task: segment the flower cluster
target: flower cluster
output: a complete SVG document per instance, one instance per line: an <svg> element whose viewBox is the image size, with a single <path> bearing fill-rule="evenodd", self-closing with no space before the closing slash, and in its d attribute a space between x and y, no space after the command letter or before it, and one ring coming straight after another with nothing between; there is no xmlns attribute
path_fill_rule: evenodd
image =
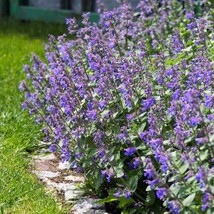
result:
<svg viewBox="0 0 214 214"><path fill-rule="evenodd" d="M51 152L60 151L63 161L71 161L71 167L86 172L88 185L101 195L106 198L104 202L118 201L118 207L131 213L142 213L142 209L147 213L166 210L172 213L186 212L193 213L208 212L212 213L214 206L213 202L214 146L214 51L212 11L207 11L210 1L203 1L203 9L206 13L197 18L194 12L195 1L162 1L140 0L136 10L127 1L123 1L118 7L111 11L103 10L99 23L89 23L90 14L83 14L82 28L78 28L75 18L67 20L69 34L75 35L75 39L71 40L65 35L55 38L51 35L46 48L47 63L42 62L37 56L32 55L32 66L26 65L24 69L31 84L22 81L19 89L25 92L25 100L22 105L23 109L28 109L31 115L35 115L36 123L42 123L46 141L52 141Z"/></svg>

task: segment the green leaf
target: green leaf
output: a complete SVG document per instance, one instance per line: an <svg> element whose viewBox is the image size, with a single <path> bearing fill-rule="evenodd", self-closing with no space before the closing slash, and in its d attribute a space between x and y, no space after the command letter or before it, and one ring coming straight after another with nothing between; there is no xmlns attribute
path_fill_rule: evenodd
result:
<svg viewBox="0 0 214 214"><path fill-rule="evenodd" d="M117 162L120 161L122 159L120 158L120 151L114 154L113 155L110 159L110 161L116 161ZM118 168L122 168L123 166L122 167L119 167L119 165L118 165ZM121 163L120 163L120 166L121 166ZM117 163L118 164L118 163Z"/></svg>
<svg viewBox="0 0 214 214"><path fill-rule="evenodd" d="M182 173L180 174L184 174L187 170L189 168L189 164L188 163L184 163L184 164L180 166L179 171Z"/></svg>
<svg viewBox="0 0 214 214"><path fill-rule="evenodd" d="M109 110L105 110L101 112L101 116L103 117L111 111Z"/></svg>
<svg viewBox="0 0 214 214"><path fill-rule="evenodd" d="M168 181L171 182L176 181L174 180L179 180L181 177L181 175L175 175L171 177L170 177Z"/></svg>
<svg viewBox="0 0 214 214"><path fill-rule="evenodd" d="M133 192L137 189L138 183L138 177L136 174L135 176L130 178L128 182L129 189Z"/></svg>
<svg viewBox="0 0 214 214"><path fill-rule="evenodd" d="M214 135L211 135L210 138L210 142L212 146L214 143Z"/></svg>
<svg viewBox="0 0 214 214"><path fill-rule="evenodd" d="M132 198L126 199L124 196L119 198L120 204L119 202L119 207L122 208L127 205L132 203L133 201L133 199Z"/></svg>
<svg viewBox="0 0 214 214"><path fill-rule="evenodd" d="M97 154L97 150L96 149L93 149L89 150L89 156L92 157L96 155Z"/></svg>
<svg viewBox="0 0 214 214"><path fill-rule="evenodd" d="M190 195L192 192L191 187L193 187L188 185L182 186L183 185L179 186L179 191L178 198L183 198L183 199Z"/></svg>
<svg viewBox="0 0 214 214"><path fill-rule="evenodd" d="M147 194L147 196L146 201L147 205L152 205L155 201L156 197L154 191L152 190L151 192L150 190Z"/></svg>
<svg viewBox="0 0 214 214"><path fill-rule="evenodd" d="M138 150L140 150L145 151L146 149L146 145L145 144L141 142L141 144L135 148ZM145 159L144 155L143 157L140 158L143 159L141 158Z"/></svg>
<svg viewBox="0 0 214 214"><path fill-rule="evenodd" d="M206 214L213 214L214 212L214 208L208 208L210 209L206 210Z"/></svg>
<svg viewBox="0 0 214 214"><path fill-rule="evenodd" d="M141 113L138 117L139 118L144 118L142 117L147 118L143 116L146 116L147 112L145 112Z"/></svg>
<svg viewBox="0 0 214 214"><path fill-rule="evenodd" d="M108 203L119 200L114 196L110 196L104 199L101 199L95 202L95 204L103 204Z"/></svg>
<svg viewBox="0 0 214 214"><path fill-rule="evenodd" d="M130 139L133 141L139 138L138 136L134 135L130 135Z"/></svg>
<svg viewBox="0 0 214 214"><path fill-rule="evenodd" d="M97 172L95 172L95 176L93 184L95 188L95 190L98 190L103 182L103 177L102 179L101 173Z"/></svg>
<svg viewBox="0 0 214 214"><path fill-rule="evenodd" d="M186 206L190 206L193 201L195 197L196 193L194 193L188 196L188 197L183 200L183 205Z"/></svg>
<svg viewBox="0 0 214 214"><path fill-rule="evenodd" d="M137 105L138 101L139 103L139 98L137 97L135 97L134 100L134 105Z"/></svg>
<svg viewBox="0 0 214 214"><path fill-rule="evenodd" d="M188 52L192 51L192 48L194 47L190 46L182 50L184 52Z"/></svg>
<svg viewBox="0 0 214 214"><path fill-rule="evenodd" d="M147 124L145 121L144 124L143 122L138 130L138 134L139 134L144 131Z"/></svg>
<svg viewBox="0 0 214 214"><path fill-rule="evenodd" d="M209 155L209 154L208 150L204 150L206 151L201 151L200 154L200 158L202 161L206 160Z"/></svg>
<svg viewBox="0 0 214 214"><path fill-rule="evenodd" d="M175 185L171 185L170 187L170 191L174 194L173 195L177 196L178 193L180 188L178 187L180 186Z"/></svg>
<svg viewBox="0 0 214 214"><path fill-rule="evenodd" d="M116 172L116 178L121 178L124 174L123 169L117 169Z"/></svg>
<svg viewBox="0 0 214 214"><path fill-rule="evenodd" d="M184 142L186 144L187 144L193 141L194 138L192 137L187 138Z"/></svg>

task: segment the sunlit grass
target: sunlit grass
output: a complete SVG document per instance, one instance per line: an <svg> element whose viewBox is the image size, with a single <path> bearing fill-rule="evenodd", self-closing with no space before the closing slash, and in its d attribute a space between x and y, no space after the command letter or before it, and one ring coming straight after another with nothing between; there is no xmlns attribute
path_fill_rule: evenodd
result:
<svg viewBox="0 0 214 214"><path fill-rule="evenodd" d="M57 214L61 213L53 197L47 195L44 190L44 186L37 181L35 177L30 174L29 169L29 163L30 159L27 151L31 151L35 148L37 141L41 139L40 129L29 116L27 112L23 112L21 108L21 103L24 95L19 92L18 87L20 80L24 79L25 75L22 69L24 64L29 63L32 51L44 58L44 42L47 42L48 34L54 34L59 35L65 32L66 26L40 23L21 22L10 20L4 20L0 22L0 213L14 213L18 214L31 213Z"/></svg>

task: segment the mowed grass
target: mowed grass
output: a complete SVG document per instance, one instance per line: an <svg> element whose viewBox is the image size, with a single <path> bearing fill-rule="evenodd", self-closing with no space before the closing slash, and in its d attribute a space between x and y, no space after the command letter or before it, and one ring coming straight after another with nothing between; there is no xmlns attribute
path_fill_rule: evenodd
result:
<svg viewBox="0 0 214 214"><path fill-rule="evenodd" d="M48 24L36 22L22 22L11 20L1 20L0 23L0 213L23 214L57 214L64 213L58 206L50 194L45 193L44 186L38 182L35 176L31 175L29 168L30 159L29 152L35 149L37 142L42 139L40 132L41 127L36 126L32 118L30 118L27 112L22 111L21 106L23 99L23 94L19 92L18 87L21 80L25 78L25 74L22 70L23 65L29 63L32 51L44 59L44 43L48 41L48 34L60 35L66 32L66 26L60 25Z"/></svg>

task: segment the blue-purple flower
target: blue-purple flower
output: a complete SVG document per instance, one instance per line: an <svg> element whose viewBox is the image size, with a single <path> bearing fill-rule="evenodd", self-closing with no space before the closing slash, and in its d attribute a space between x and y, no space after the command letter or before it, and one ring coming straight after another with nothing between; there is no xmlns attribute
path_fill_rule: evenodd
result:
<svg viewBox="0 0 214 214"><path fill-rule="evenodd" d="M131 156L136 152L136 148L134 147L129 147L131 148L124 149L124 154L127 156Z"/></svg>
<svg viewBox="0 0 214 214"><path fill-rule="evenodd" d="M133 165L134 169L137 169L141 162L141 159L138 157L137 157L133 159Z"/></svg>
<svg viewBox="0 0 214 214"><path fill-rule="evenodd" d="M113 195L117 198L121 197L120 196L120 193L118 192L117 192Z"/></svg>
<svg viewBox="0 0 214 214"><path fill-rule="evenodd" d="M195 127L196 126L202 122L202 119L198 117L191 117L189 120L190 125Z"/></svg>
<svg viewBox="0 0 214 214"><path fill-rule="evenodd" d="M56 150L56 145L52 144L51 144L49 148L51 152L55 152Z"/></svg>
<svg viewBox="0 0 214 214"><path fill-rule="evenodd" d="M158 198L162 200L168 196L168 189L163 187L164 188L157 188L156 190L156 194Z"/></svg>
<svg viewBox="0 0 214 214"><path fill-rule="evenodd" d="M126 191L124 194L126 199L129 199L131 196L131 192L130 191Z"/></svg>
<svg viewBox="0 0 214 214"><path fill-rule="evenodd" d="M91 24L89 20L89 12L83 15L82 26L79 26L75 18L67 19L68 33L74 35L72 40L64 34L58 37L50 36L46 49L47 64L43 62L36 56L32 55L32 65L24 67L27 77L31 83L22 82L19 87L25 94L25 100L22 106L35 116L36 123L43 123L47 128L43 130L46 142L52 142L50 148L53 153L58 147L63 161L69 161L89 176L88 182L92 187L97 180L95 187L97 192L101 192L105 195L115 195L114 201L121 196L129 199L133 193L133 200L127 200L126 208L140 209L150 212L150 206L143 202L147 197L147 192L143 188L154 189L157 198L161 200L170 213L178 213L184 210L191 211L196 207L184 207L182 203L187 192L180 194L182 190L191 187L194 192L200 186L201 191L197 191L197 212L199 206L204 213L211 204L210 180L213 173L213 149L211 145L214 131L213 123L214 119L213 109L214 105L213 90L213 80L214 76L213 61L211 54L212 21L205 5L203 9L207 15L196 18L192 10L198 2L192 1L185 2L185 14L180 9L178 1L150 1L140 0L135 9L126 0L110 11L101 6L100 23ZM174 188L179 192L174 194Z"/></svg>

